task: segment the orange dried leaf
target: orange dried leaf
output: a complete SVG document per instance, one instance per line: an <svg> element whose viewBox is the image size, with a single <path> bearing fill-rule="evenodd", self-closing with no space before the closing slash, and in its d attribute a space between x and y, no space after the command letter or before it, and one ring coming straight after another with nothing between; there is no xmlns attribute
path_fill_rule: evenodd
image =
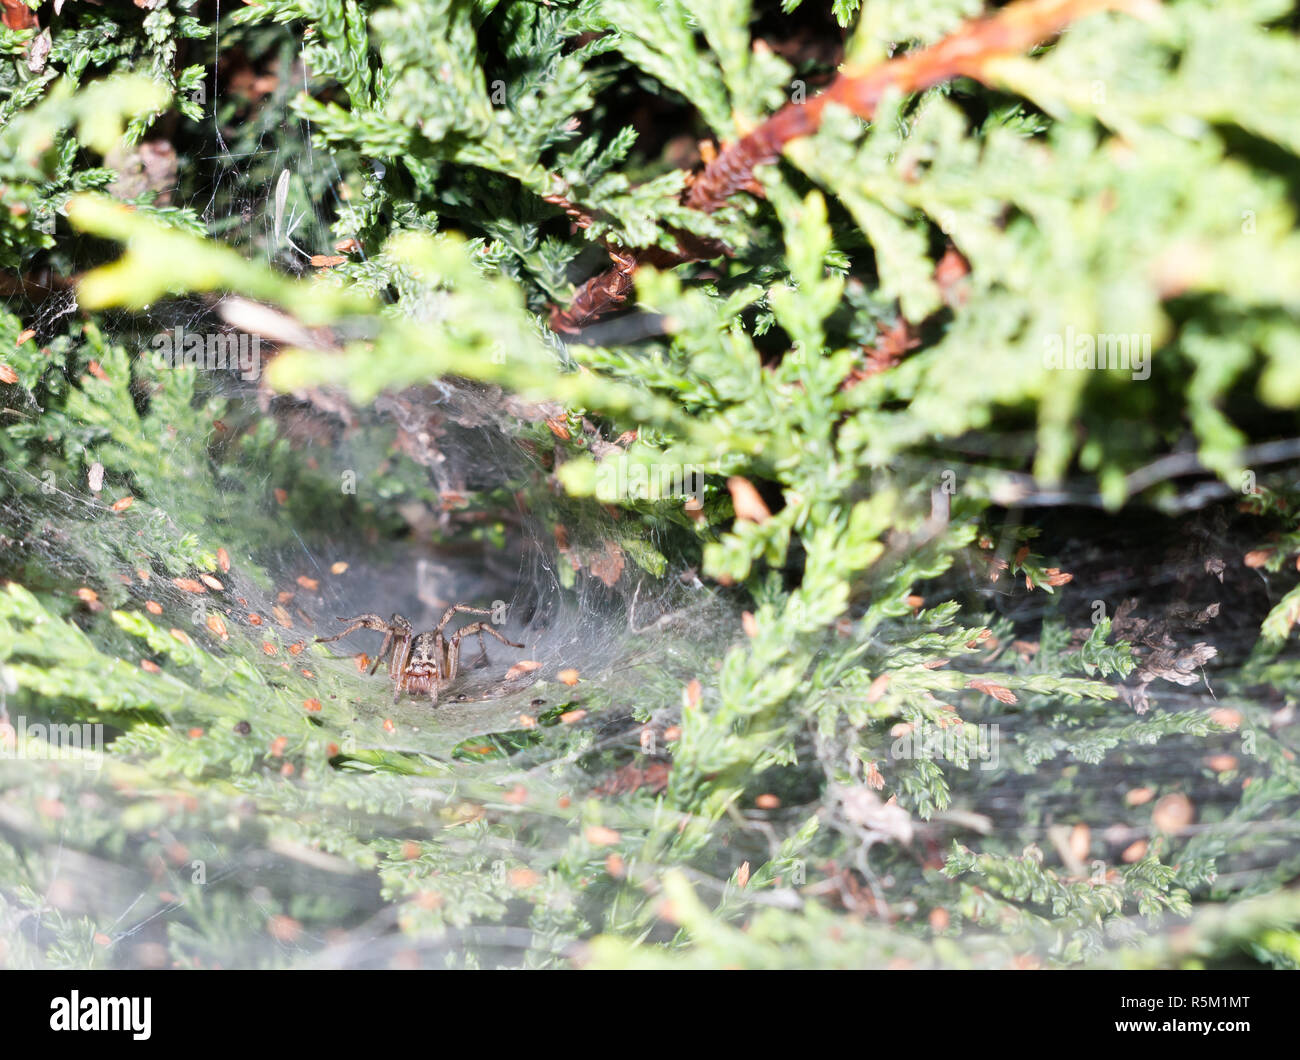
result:
<svg viewBox="0 0 1300 1060"><path fill-rule="evenodd" d="M176 577L172 579L173 584L183 591L196 594L201 594L207 591L201 583L193 579Z"/></svg>
<svg viewBox="0 0 1300 1060"><path fill-rule="evenodd" d="M559 671L556 676L560 682L568 686L574 686L579 683L580 678L578 670L570 668Z"/></svg>
<svg viewBox="0 0 1300 1060"><path fill-rule="evenodd" d="M1124 849L1121 855L1121 860L1127 864L1132 864L1142 859L1148 851L1149 845L1146 840L1137 840Z"/></svg>
<svg viewBox="0 0 1300 1060"><path fill-rule="evenodd" d="M601 846L606 845L613 845L621 841L620 833L608 827L596 825L586 827L584 834L587 841L593 845Z"/></svg>
<svg viewBox="0 0 1300 1060"><path fill-rule="evenodd" d="M1170 833L1179 832L1191 824L1195 817L1195 810L1191 801L1186 795L1179 793L1172 793L1161 798L1156 804L1152 817L1152 821L1156 828L1163 832Z"/></svg>
<svg viewBox="0 0 1300 1060"><path fill-rule="evenodd" d="M523 676L540 668L542 664L534 660L523 660L512 665L506 673L505 680L516 680Z"/></svg>
<svg viewBox="0 0 1300 1060"><path fill-rule="evenodd" d="M111 510L115 512L122 512L130 508L134 502L134 496L125 496L115 501L111 506Z"/></svg>
<svg viewBox="0 0 1300 1060"><path fill-rule="evenodd" d="M276 941L287 944L295 942L301 934L302 926L298 921L286 915L274 915L267 921L267 931Z"/></svg>
<svg viewBox="0 0 1300 1060"><path fill-rule="evenodd" d="M737 520L762 523L771 518L771 512L752 483L740 476L732 476L726 483L731 495Z"/></svg>
<svg viewBox="0 0 1300 1060"><path fill-rule="evenodd" d="M229 555L227 551L224 547L219 547L216 553L219 567L223 573L228 572L231 567Z"/></svg>
<svg viewBox="0 0 1300 1060"><path fill-rule="evenodd" d="M1004 704L1014 704L1018 702L1017 698L1012 691L987 679L977 678L968 681L966 687L986 693Z"/></svg>

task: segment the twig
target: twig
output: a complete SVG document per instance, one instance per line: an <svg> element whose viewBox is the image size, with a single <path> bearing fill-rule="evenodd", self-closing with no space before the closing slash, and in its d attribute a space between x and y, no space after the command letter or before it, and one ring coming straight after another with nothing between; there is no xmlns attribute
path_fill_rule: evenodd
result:
<svg viewBox="0 0 1300 1060"><path fill-rule="evenodd" d="M1155 0L1020 0L993 15L970 22L931 47L889 60L864 73L842 72L826 91L803 103L789 104L748 134L724 148L691 183L685 205L707 214L722 208L739 191L753 188L755 167L776 161L789 142L816 133L828 103L838 103L864 119L872 118L879 103L889 91L916 92L961 75L984 81L990 62L1008 55L1023 53L1060 33L1068 24L1080 18L1106 9L1130 9ZM700 259L699 251L683 245L678 255L658 248L616 256L614 266L581 285L567 311L554 310L550 322L554 330L570 332L623 303L632 290L634 269L642 263L662 268Z"/></svg>

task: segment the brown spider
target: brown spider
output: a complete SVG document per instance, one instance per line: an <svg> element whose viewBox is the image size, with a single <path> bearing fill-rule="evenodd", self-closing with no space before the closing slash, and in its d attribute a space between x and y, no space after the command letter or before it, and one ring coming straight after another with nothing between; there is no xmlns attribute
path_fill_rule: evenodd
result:
<svg viewBox="0 0 1300 1060"><path fill-rule="evenodd" d="M486 649L482 634L486 632L509 646L520 648L525 646L509 641L487 622L479 621L463 627L445 639L442 631L456 613L491 614L490 610L457 603L447 610L434 630L416 635L410 621L396 612L389 623L375 614L369 613L337 620L349 623L348 628L334 636L316 638L317 642L336 641L361 628L384 632L384 641L369 671L372 675L391 648L388 664L390 679L395 682L394 703L398 702L403 691L415 695L428 693L431 705L436 705L440 687L454 680L458 673L461 638L470 634L478 635L482 658L486 660Z"/></svg>

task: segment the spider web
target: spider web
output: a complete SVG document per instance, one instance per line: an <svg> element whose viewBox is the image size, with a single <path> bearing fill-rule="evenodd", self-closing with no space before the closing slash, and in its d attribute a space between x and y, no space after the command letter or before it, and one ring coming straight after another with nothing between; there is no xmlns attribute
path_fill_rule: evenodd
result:
<svg viewBox="0 0 1300 1060"><path fill-rule="evenodd" d="M432 822L483 781L533 786L581 801L602 778L578 761L643 758L678 713L681 687L719 640L720 616L736 613L680 568L658 578L631 566L615 588L586 572L566 577L551 529L525 510L515 511L502 541L440 548L430 538L448 520L414 503L409 530L378 541L360 527L284 517L252 554L233 554L219 598L197 597L161 574L160 554L191 536L210 549L220 545L223 499L294 488L254 461L199 467L211 480L216 502L190 509L164 496L149 496L149 545L133 547L133 512L113 513L93 481L49 484L17 468L0 469L21 510L6 515L26 571L43 570L50 582L94 587L123 574L133 582L118 610L160 605L159 625L186 632L226 667L273 645L276 661L346 685L351 713L341 724L337 790L356 789L355 802L314 811L308 785L296 796L279 792L264 821L256 810L270 783L256 774L229 777L246 802L222 798L165 818L150 834L126 829L115 856L88 839L82 820L63 825L13 812L0 822L12 853L28 864L0 884L0 934L15 962L129 967L298 965L365 966L517 963L562 955L535 916L503 916L494 923L446 923L419 933L401 929L396 889L328 847L370 836L430 837ZM285 272L304 273L313 254L331 254L342 173L331 154L313 147L310 129L277 100L262 100L241 123L227 89L226 40L213 39L213 90L202 139L181 162L180 186L210 234ZM449 381L403 405L388 399L362 410L276 397L234 372L201 372L195 402L219 397L231 424L270 417L306 458L358 475L360 500L375 465L408 458L392 448L404 417L420 426L453 396L463 405L483 398ZM324 651L286 652L339 629L335 616L399 612L424 631L457 601L492 610L504 635L527 646L519 652L488 638L486 660L466 641L460 678L444 691L435 713L422 698L394 699L384 666L374 677L358 673L352 653L377 652L379 635L358 633ZM36 783L47 806L76 819L86 809L119 826L147 802L79 762L9 759L0 764L6 790ZM499 422L491 421L423 445L425 486L503 483L529 474L529 460ZM442 847L508 891L506 872L559 859L572 831L564 818L540 812L514 840L504 835L442 839ZM144 355L151 333L227 331L212 303L175 298L140 313L103 314L109 333ZM39 301L25 316L43 343L60 335L82 315L72 288ZM0 693L0 721L56 725L62 717L35 709L9 671ZM76 619L105 655L136 654L96 609ZM104 715L108 752L140 762L123 725ZM165 460L188 461L195 434L182 428L164 448ZM601 708L594 724L536 723L543 713L592 711ZM236 705L254 737L264 737L259 702ZM78 272L104 262L100 251L73 248ZM68 950L64 927L87 924L85 948ZM147 582L109 557L133 552ZM230 639L203 639L213 617L225 623ZM599 540L599 529L573 526L574 543ZM302 803L303 838L290 825L295 797ZM475 739L493 746L492 755L460 754ZM385 772L380 760L400 761L419 775ZM562 742L527 739L551 731L579 734ZM563 669L582 674L577 688L556 680ZM520 661L534 668L508 680L508 668ZM380 749L370 733L380 723L389 732ZM282 606L292 627L279 627L271 616ZM307 86L306 69L297 61L290 74ZM242 811L252 815L242 828L228 825Z"/></svg>

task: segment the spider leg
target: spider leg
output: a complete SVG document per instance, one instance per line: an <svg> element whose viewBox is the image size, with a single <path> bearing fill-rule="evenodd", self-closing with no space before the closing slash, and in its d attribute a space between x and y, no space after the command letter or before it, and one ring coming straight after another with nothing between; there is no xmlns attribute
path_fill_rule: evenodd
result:
<svg viewBox="0 0 1300 1060"><path fill-rule="evenodd" d="M377 671L377 667L388 653L393 640L393 632L389 629L385 634L383 644L377 653L369 671L371 676Z"/></svg>
<svg viewBox="0 0 1300 1060"><path fill-rule="evenodd" d="M463 631L456 631L449 640L447 650L447 662L448 681L454 680L459 668L460 641Z"/></svg>
<svg viewBox="0 0 1300 1060"><path fill-rule="evenodd" d="M489 634L508 646L519 648L525 647L522 643L511 642L492 625L485 622L477 622L460 630L458 635L462 636L471 633L478 633L481 639L482 632Z"/></svg>
<svg viewBox="0 0 1300 1060"><path fill-rule="evenodd" d="M455 604L445 612L434 631L436 633L440 633L453 616L458 613L488 614L492 613L491 609L475 608L465 604Z"/></svg>
<svg viewBox="0 0 1300 1060"><path fill-rule="evenodd" d="M360 629L367 629L384 632L387 636L391 634L391 626L377 615L372 613L367 613L350 618L344 618L340 616L336 620L350 624L341 632L331 637L317 637L316 642L329 642L336 641Z"/></svg>
<svg viewBox="0 0 1300 1060"><path fill-rule="evenodd" d="M390 678L396 683L394 703L398 700L405 685L406 673L412 645L412 639L409 633L404 634L399 631L395 636L395 640L392 657L389 664Z"/></svg>
<svg viewBox="0 0 1300 1060"><path fill-rule="evenodd" d="M491 625L485 622L475 622L455 632L450 639L449 664L449 681L455 677L459 667L460 640L466 635L477 634L482 645L482 634L486 632L511 647L522 648L524 645L509 641ZM484 656L486 656L486 651L484 646Z"/></svg>

